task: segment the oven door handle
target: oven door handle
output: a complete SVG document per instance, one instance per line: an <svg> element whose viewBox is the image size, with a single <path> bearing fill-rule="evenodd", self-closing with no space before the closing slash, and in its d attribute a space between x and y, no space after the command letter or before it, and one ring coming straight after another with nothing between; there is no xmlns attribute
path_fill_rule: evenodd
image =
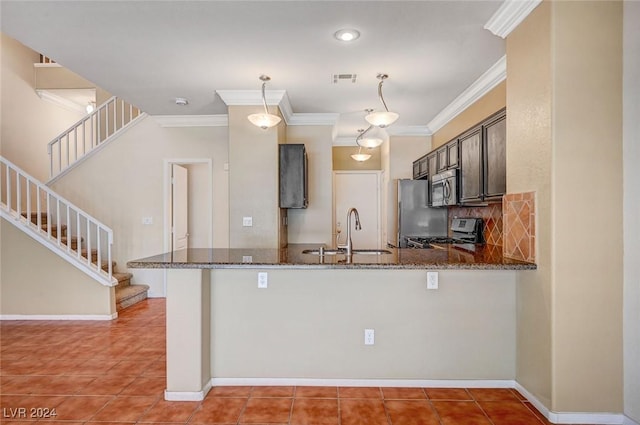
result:
<svg viewBox="0 0 640 425"><path fill-rule="evenodd" d="M444 191L443 196L444 194L444 200L449 201L451 194L450 184L448 180L444 180L444 186L443 184Z"/></svg>

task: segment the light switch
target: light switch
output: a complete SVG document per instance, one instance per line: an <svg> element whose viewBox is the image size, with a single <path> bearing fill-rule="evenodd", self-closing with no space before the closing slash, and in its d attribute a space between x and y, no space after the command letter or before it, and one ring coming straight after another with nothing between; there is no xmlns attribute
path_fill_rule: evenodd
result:
<svg viewBox="0 0 640 425"><path fill-rule="evenodd" d="M153 223L153 217L143 217L142 220L142 224L145 225L152 225Z"/></svg>
<svg viewBox="0 0 640 425"><path fill-rule="evenodd" d="M242 223L243 227L252 227L252 217L243 217L243 219Z"/></svg>

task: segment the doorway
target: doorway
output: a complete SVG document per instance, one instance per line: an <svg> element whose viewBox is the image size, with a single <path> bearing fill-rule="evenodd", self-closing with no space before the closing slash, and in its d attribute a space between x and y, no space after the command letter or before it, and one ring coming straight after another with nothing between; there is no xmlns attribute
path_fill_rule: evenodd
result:
<svg viewBox="0 0 640 425"><path fill-rule="evenodd" d="M351 207L355 207L358 211L362 229L355 232L355 224L352 216L351 229L351 238L354 246L360 248L381 249L382 245L381 194L381 171L334 171L333 192L334 196L333 209L333 236L335 241L338 234L340 235L340 244L346 243L347 225L347 213Z"/></svg>
<svg viewBox="0 0 640 425"><path fill-rule="evenodd" d="M213 175L212 160L207 158L201 159L165 159L164 164L164 251L167 252L187 248L213 248Z"/></svg>

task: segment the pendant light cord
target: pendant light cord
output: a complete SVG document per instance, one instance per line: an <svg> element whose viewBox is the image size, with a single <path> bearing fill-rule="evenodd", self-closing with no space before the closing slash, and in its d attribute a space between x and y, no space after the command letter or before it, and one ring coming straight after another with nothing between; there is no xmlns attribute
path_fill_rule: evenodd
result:
<svg viewBox="0 0 640 425"><path fill-rule="evenodd" d="M269 114L267 107L265 92L266 81L263 81L262 88L262 97L265 113L265 114Z"/></svg>
<svg viewBox="0 0 640 425"><path fill-rule="evenodd" d="M379 84L378 88L378 92L379 98L384 107L387 113L389 110L383 97L382 91L382 87L384 80L384 78L382 78Z"/></svg>

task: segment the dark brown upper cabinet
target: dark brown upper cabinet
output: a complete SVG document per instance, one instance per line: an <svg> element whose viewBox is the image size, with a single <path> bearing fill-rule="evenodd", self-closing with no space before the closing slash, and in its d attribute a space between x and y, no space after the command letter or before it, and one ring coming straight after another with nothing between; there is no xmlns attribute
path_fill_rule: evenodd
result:
<svg viewBox="0 0 640 425"><path fill-rule="evenodd" d="M483 127L483 136L484 172L483 176L484 188L484 200L489 200L500 199L506 191L506 114L503 113L496 116L485 123Z"/></svg>
<svg viewBox="0 0 640 425"><path fill-rule="evenodd" d="M481 201L483 194L482 175L483 177L482 150L482 127L477 127L458 138L458 144L460 152L460 162L459 183L460 191L459 199L460 203Z"/></svg>
<svg viewBox="0 0 640 425"><path fill-rule="evenodd" d="M439 173L448 169L448 156L447 149L446 145L441 147L436 150L437 162L437 172Z"/></svg>
<svg viewBox="0 0 640 425"><path fill-rule="evenodd" d="M281 144L279 147L279 204L280 208L307 208L308 204L308 161L305 144Z"/></svg>

